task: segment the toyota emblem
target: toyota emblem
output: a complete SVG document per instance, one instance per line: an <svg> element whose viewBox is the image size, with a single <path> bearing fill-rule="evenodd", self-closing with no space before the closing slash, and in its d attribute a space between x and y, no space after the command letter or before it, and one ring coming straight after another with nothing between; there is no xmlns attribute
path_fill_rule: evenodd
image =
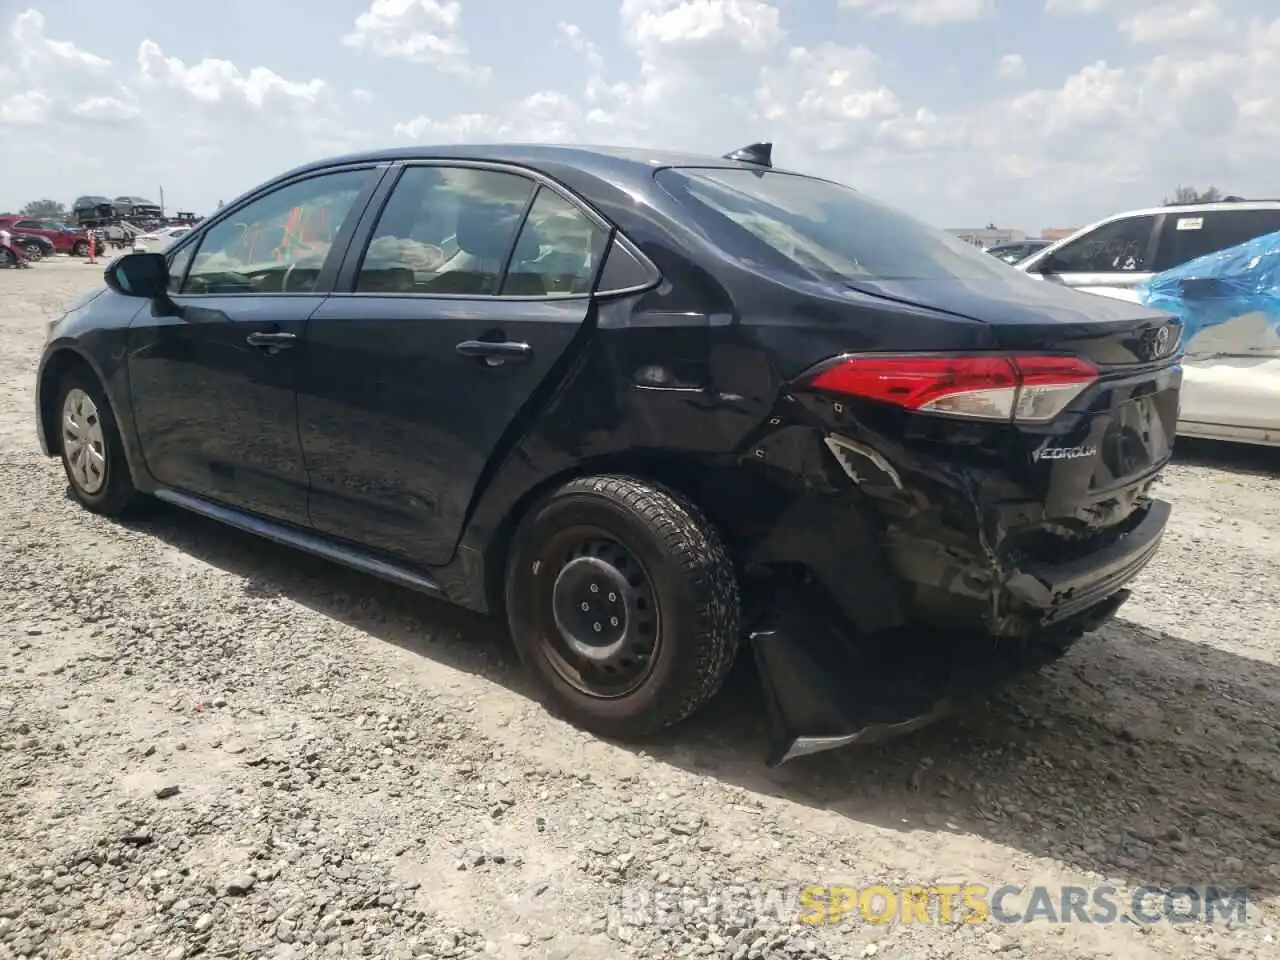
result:
<svg viewBox="0 0 1280 960"><path fill-rule="evenodd" d="M1171 337L1171 330L1169 326L1165 325L1160 328L1156 334L1153 345L1153 359L1159 358L1165 355L1169 348L1169 344Z"/></svg>

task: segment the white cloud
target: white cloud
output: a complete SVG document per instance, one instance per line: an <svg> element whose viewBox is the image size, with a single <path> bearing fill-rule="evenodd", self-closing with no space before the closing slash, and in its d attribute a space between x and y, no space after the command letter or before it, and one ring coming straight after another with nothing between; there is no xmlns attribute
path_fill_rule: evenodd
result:
<svg viewBox="0 0 1280 960"><path fill-rule="evenodd" d="M443 72L478 81L487 80L491 74L487 68L477 68L471 64L468 45L460 33L462 9L458 0L372 0L370 7L356 18L352 30L342 38L345 45L381 58L398 59L429 65Z"/></svg>
<svg viewBox="0 0 1280 960"><path fill-rule="evenodd" d="M1017 53L1010 53L1002 56L997 63L997 74L1002 77L1011 78L1020 77L1026 73L1026 65L1024 57Z"/></svg>
<svg viewBox="0 0 1280 960"><path fill-rule="evenodd" d="M1119 21L1119 28L1133 43L1169 45L1192 40L1203 50L1205 45L1218 42L1235 30L1235 24L1216 0L1176 0L1172 2L1152 4L1144 3Z"/></svg>
<svg viewBox="0 0 1280 960"><path fill-rule="evenodd" d="M558 35L557 42L566 45L571 49L583 56L589 66L596 70L602 69L604 65L604 60L596 45L585 37L580 27L573 23L560 22L557 27Z"/></svg>
<svg viewBox="0 0 1280 960"><path fill-rule="evenodd" d="M1213 184L1230 193L1265 196L1280 140L1280 17L1232 21L1216 13L1215 0L1046 0L1054 16L1091 15L1114 30L1104 61L1087 49L1056 81L1030 84L1024 71L1035 60L1037 81L1050 68L1031 38L985 67L1008 80L998 94L957 101L893 79L912 62L869 47L865 20L849 15L812 42L794 0L613 0L614 21L553 20L522 42L533 67L510 64L486 87L455 82L483 78L487 68L466 40L481 28L468 1L379 0L326 38L346 70L291 76L276 64L245 62L233 48L204 50L204 38L185 48L140 37L135 45L97 49L68 41L70 25L28 10L0 21L0 207L48 194L66 200L80 193L150 193L161 182L175 207L206 209L299 162L389 141L426 143L502 140L615 143L720 153L749 142L772 139L778 164L838 178L940 223L969 219L1023 226L1078 223L1115 210L1158 201L1178 183ZM863 0L858 9L922 27L983 15L983 3ZM934 86L964 83L956 62L938 63ZM419 76L433 95L405 94L405 77Z"/></svg>
<svg viewBox="0 0 1280 960"><path fill-rule="evenodd" d="M0 103L0 123L17 125L38 124L48 117L50 102L47 97L35 90L12 94Z"/></svg>
<svg viewBox="0 0 1280 960"><path fill-rule="evenodd" d="M322 78L288 79L263 66L245 68L215 57L191 62L169 54L153 41L140 38L135 59L114 62L52 34L45 16L32 8L0 24L0 61L20 67L0 80L0 169L7 171L0 185L0 206L19 206L37 194L68 202L78 193L154 194L162 181L175 208L212 206L216 199L201 193L214 190L228 198L289 167L362 141L361 125L342 115L338 99Z"/></svg>
<svg viewBox="0 0 1280 960"><path fill-rule="evenodd" d="M894 17L908 23L921 26L936 26L984 19L995 15L995 0L838 0L842 8L862 11L872 17Z"/></svg>
<svg viewBox="0 0 1280 960"><path fill-rule="evenodd" d="M1044 9L1046 13L1063 15L1100 13L1114 8L1118 0L1045 0Z"/></svg>

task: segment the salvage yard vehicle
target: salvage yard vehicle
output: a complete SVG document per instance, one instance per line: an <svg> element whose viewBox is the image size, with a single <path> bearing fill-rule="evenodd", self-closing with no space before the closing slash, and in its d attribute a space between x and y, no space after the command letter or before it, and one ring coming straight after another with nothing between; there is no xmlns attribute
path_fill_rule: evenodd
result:
<svg viewBox="0 0 1280 960"><path fill-rule="evenodd" d="M55 253L66 253L77 257L87 256L89 251L88 234L83 230L77 230L60 221L8 215L0 217L0 228L7 229L16 235L39 236L50 242Z"/></svg>
<svg viewBox="0 0 1280 960"><path fill-rule="evenodd" d="M88 511L115 516L147 496L508 621L516 648L550 707L602 736L641 740L688 717L717 691L743 647L753 651L774 733L770 763L929 722L949 699L1052 659L1115 612L1158 546L1171 510L1152 490L1171 453L1180 381L1177 318L1143 306L1092 297L1024 276L986 253L834 182L773 167L771 144L754 144L720 158L653 151L522 145L401 148L317 162L280 176L220 209L164 252L124 254L105 271L105 287L81 297L51 324L37 374L38 435L45 455L61 458L74 496Z"/></svg>
<svg viewBox="0 0 1280 960"><path fill-rule="evenodd" d="M190 231L190 226L168 226L144 234L140 234L133 239L132 247L135 252L161 252L169 245Z"/></svg>
<svg viewBox="0 0 1280 960"><path fill-rule="evenodd" d="M1049 245L1049 241L1038 239L1031 240L1013 241L1000 243L984 248L984 252L1007 263L1014 264L1028 257Z"/></svg>
<svg viewBox="0 0 1280 960"><path fill-rule="evenodd" d="M1016 268L1038 278L1092 292L1136 288L1158 274L1190 261L1280 230L1280 201L1230 199L1221 201L1135 210L1111 216L1081 229L1016 263Z"/></svg>
<svg viewBox="0 0 1280 960"><path fill-rule="evenodd" d="M11 234L13 246L19 248L23 257L29 261L35 262L52 256L56 253L54 244L44 236L15 231Z"/></svg>
<svg viewBox="0 0 1280 960"><path fill-rule="evenodd" d="M1094 293L1157 307L1178 317L1183 324L1183 381L1177 430L1178 435L1280 447L1280 235L1279 231L1193 260L1155 276L1135 289L1097 289Z"/></svg>

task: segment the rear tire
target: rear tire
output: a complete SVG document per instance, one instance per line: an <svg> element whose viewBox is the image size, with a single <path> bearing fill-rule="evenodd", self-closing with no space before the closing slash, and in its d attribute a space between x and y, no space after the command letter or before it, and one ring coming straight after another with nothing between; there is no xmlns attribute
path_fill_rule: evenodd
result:
<svg viewBox="0 0 1280 960"><path fill-rule="evenodd" d="M64 374L59 385L54 413L58 418L58 442L64 469L74 497L85 509L97 514L113 517L126 513L137 497L130 473L118 424L101 384L91 372L81 367L73 367Z"/></svg>
<svg viewBox="0 0 1280 960"><path fill-rule="evenodd" d="M533 508L518 527L508 555L505 596L509 625L517 651L551 706L577 726L603 736L625 740L645 738L688 717L717 692L736 657L739 641L739 592L733 564L717 532L695 506L676 493L642 479L622 476L595 476L569 481Z"/></svg>
<svg viewBox="0 0 1280 960"><path fill-rule="evenodd" d="M37 262L43 259L44 255L43 248L37 245L23 247L22 252L25 259L31 262Z"/></svg>
<svg viewBox="0 0 1280 960"><path fill-rule="evenodd" d="M7 249L0 249L0 268L11 267L15 266L16 261L12 253Z"/></svg>

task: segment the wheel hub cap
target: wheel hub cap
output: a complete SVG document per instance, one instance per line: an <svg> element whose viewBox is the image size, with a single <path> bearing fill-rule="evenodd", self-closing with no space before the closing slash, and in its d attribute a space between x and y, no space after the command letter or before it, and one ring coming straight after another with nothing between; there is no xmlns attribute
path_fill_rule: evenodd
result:
<svg viewBox="0 0 1280 960"><path fill-rule="evenodd" d="M578 655L586 659L599 662L606 661L616 656L625 641L631 601L631 587L618 570L604 559L586 556L573 559L563 567L556 579L553 591L553 607L556 624L563 638Z"/></svg>
<svg viewBox="0 0 1280 960"><path fill-rule="evenodd" d="M625 696L642 686L653 671L660 643L660 611L651 581L639 560L624 546L610 536L589 535L574 531L563 534L569 545L551 545L548 556L554 557L548 572L541 627L546 638L546 652L551 664L564 680L581 693L603 699Z"/></svg>
<svg viewBox="0 0 1280 960"><path fill-rule="evenodd" d="M105 483L107 463L105 446L99 412L93 401L86 392L77 388L69 391L64 402L62 421L62 441L72 481L85 493L92 494L99 492Z"/></svg>

